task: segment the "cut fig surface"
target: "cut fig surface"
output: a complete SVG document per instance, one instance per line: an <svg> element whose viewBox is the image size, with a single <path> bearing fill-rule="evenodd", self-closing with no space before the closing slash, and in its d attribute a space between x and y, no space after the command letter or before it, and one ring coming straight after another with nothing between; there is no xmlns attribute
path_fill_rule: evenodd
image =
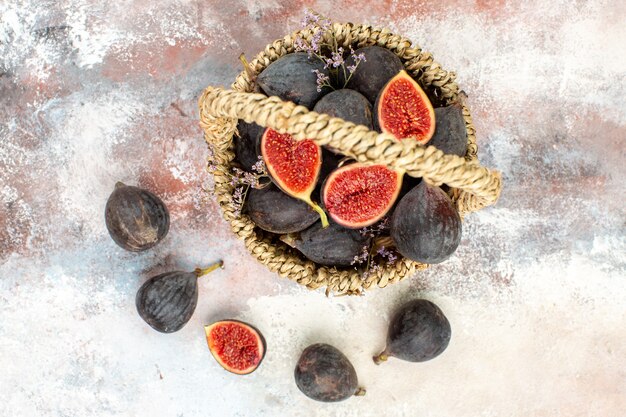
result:
<svg viewBox="0 0 626 417"><path fill-rule="evenodd" d="M333 220L344 227L356 229L371 225L378 221L390 210L398 196L402 183L402 174L383 165L367 165L359 163L354 163L335 170L327 179L322 191L322 198L326 209Z"/></svg>
<svg viewBox="0 0 626 417"><path fill-rule="evenodd" d="M415 80L405 71L401 71L390 80L381 91L374 106L375 120L375 125L381 132L393 134L397 139L412 138L422 145L428 143L435 131L435 112L426 94Z"/></svg>
<svg viewBox="0 0 626 417"><path fill-rule="evenodd" d="M324 212L319 206L311 200L311 193L315 188L322 164L322 154L321 147L312 140L297 141L290 134L282 134L268 127L261 138L261 150L268 172L275 183L286 193L309 204L319 214L324 226L328 226L328 221Z"/></svg>
<svg viewBox="0 0 626 417"><path fill-rule="evenodd" d="M258 368L264 357L266 350L265 340L260 332L252 326L246 323L235 320L223 320L205 326L205 331L209 349L215 359L222 367L228 371L236 374L243 375L251 373Z"/></svg>

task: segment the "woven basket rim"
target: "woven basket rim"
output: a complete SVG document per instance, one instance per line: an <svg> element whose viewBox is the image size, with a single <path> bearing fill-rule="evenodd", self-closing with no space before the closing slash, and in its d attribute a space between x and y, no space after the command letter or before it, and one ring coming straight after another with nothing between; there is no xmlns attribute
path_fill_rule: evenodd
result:
<svg viewBox="0 0 626 417"><path fill-rule="evenodd" d="M400 281L417 270L426 269L427 265L401 258L395 265L386 267L364 279L358 271L325 267L304 259L282 242L273 242L270 233L258 229L247 215L234 216L232 199L233 187L228 185L225 177L233 165L233 137L238 118L218 116L214 107L216 95L229 93L209 87L199 100L202 125L207 143L212 147L219 169L214 172L216 188L215 192L226 219L231 225L232 231L244 240L249 251L271 270L312 289L326 286L328 293L358 294L373 286L384 287L391 283ZM454 73L445 71L433 60L432 55L415 46L407 39L393 34L386 29L374 28L368 25L359 25L334 23L331 28L341 45L351 45L356 49L363 46L376 45L384 47L398 55L408 73L445 106L459 101L459 96ZM301 36L308 40L312 34L310 30L299 30L271 43L250 62L249 67L257 75L272 62L286 54L295 52L293 42L296 37ZM499 175L493 202L477 200L453 187L449 193L461 215L494 203L500 190ZM478 165L475 133L469 109L462 99L463 112L468 140L468 150L464 159L469 163ZM236 95L221 97L230 104L241 98L243 93L252 98L254 85L246 71L242 71L231 86ZM300 108L298 115L317 114ZM271 100L271 104L279 106L287 104L279 100ZM272 115L257 116L256 122L259 117L269 119ZM279 107L274 107L272 111L276 114ZM266 105L270 101L264 98Z"/></svg>

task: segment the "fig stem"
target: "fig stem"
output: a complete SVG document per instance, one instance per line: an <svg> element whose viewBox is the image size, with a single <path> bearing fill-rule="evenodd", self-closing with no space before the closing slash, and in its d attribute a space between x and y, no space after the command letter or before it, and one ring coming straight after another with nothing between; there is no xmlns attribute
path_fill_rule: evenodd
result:
<svg viewBox="0 0 626 417"><path fill-rule="evenodd" d="M387 351L384 351L378 355L373 357L374 362L376 365L380 365L380 363L388 360L388 354L385 352Z"/></svg>
<svg viewBox="0 0 626 417"><path fill-rule="evenodd" d="M323 209L317 204L315 202L311 201L307 201L308 204L320 215L322 226L322 228L325 228L329 226L329 224L327 216Z"/></svg>
<svg viewBox="0 0 626 417"><path fill-rule="evenodd" d="M207 274L218 268L224 268L224 264L222 260L212 264L206 268L202 269L200 268L195 268L194 272L198 278Z"/></svg>
<svg viewBox="0 0 626 417"><path fill-rule="evenodd" d="M285 235L281 235L279 238L282 242L293 248L295 247L296 238L295 237L293 234L287 234Z"/></svg>
<svg viewBox="0 0 626 417"><path fill-rule="evenodd" d="M366 389L362 388L363 387L358 387L354 395L357 396L364 396L366 393Z"/></svg>
<svg viewBox="0 0 626 417"><path fill-rule="evenodd" d="M115 189L122 188L120 187L124 187L127 185L120 181L117 181L115 185Z"/></svg>
<svg viewBox="0 0 626 417"><path fill-rule="evenodd" d="M243 65L245 71L249 78L252 83L256 80L256 76L251 69L247 60L245 57L244 53L240 53L239 59Z"/></svg>

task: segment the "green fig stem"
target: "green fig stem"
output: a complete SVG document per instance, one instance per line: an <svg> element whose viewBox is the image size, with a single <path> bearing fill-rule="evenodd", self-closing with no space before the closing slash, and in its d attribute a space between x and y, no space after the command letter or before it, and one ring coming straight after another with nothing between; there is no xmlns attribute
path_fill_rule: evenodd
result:
<svg viewBox="0 0 626 417"><path fill-rule="evenodd" d="M222 260L212 264L206 268L205 269L197 268L194 271L194 272L198 278L207 274L219 268L224 268L224 264Z"/></svg>
<svg viewBox="0 0 626 417"><path fill-rule="evenodd" d="M320 216L322 224L322 228L325 228L329 226L329 224L327 216L323 209L316 203L312 201L308 200L310 201L306 201Z"/></svg>
<svg viewBox="0 0 626 417"><path fill-rule="evenodd" d="M120 181L117 181L115 185L115 189L122 188L120 187L124 187L127 185Z"/></svg>
<svg viewBox="0 0 626 417"><path fill-rule="evenodd" d="M366 393L366 389L362 388L363 387L358 387L355 393L353 394L356 396L364 396Z"/></svg>
<svg viewBox="0 0 626 417"><path fill-rule="evenodd" d="M373 357L374 362L376 365L380 365L382 361L383 362L388 360L388 355L386 352L386 350L384 351L378 355Z"/></svg>

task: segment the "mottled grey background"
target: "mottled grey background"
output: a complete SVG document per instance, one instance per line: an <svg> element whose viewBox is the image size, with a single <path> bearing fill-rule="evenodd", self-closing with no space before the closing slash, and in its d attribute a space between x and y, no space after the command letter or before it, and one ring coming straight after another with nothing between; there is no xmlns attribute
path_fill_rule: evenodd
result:
<svg viewBox="0 0 626 417"><path fill-rule="evenodd" d="M624 192L626 137L626 7L624 1L393 1L373 2L231 1L2 1L0 10L0 416L619 416L626 410L626 218ZM196 99L206 85L229 85L240 70L238 54L255 55L267 43L297 28L306 7L312 7L338 21L368 22L403 34L433 53L445 68L457 71L459 84L468 94L477 131L480 162L504 172L504 190L498 205L467 217L461 246L452 259L395 285L357 297L326 298L274 275L252 260L221 218L216 202L201 191L211 183L204 169L206 153L198 123ZM382 348L389 314L400 301L421 296L440 304L452 323L453 337L447 352L431 362L413 365L392 360L376 368L370 357ZM201 280L199 306L191 322L179 333L164 336L149 329L135 313L134 296L139 285L152 274L176 268L188 269L223 257L227 268ZM172 213L172 229L162 244L142 255L123 252L107 235L103 219L105 201L117 180L144 187L162 196ZM335 344L353 361L368 395L332 405L315 403L297 392L292 374L295 361L306 344L320 341ZM201 326L217 318L238 318L255 324L266 336L269 351L259 371L243 378L227 373L210 357Z"/></svg>

